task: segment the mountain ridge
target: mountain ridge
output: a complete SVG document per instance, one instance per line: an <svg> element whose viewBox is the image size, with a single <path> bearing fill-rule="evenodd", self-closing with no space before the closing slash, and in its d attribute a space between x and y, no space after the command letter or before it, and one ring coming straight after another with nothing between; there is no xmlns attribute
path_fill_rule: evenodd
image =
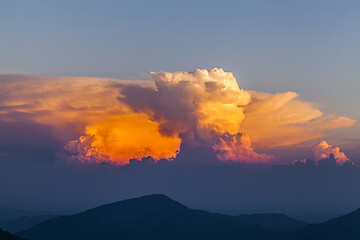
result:
<svg viewBox="0 0 360 240"><path fill-rule="evenodd" d="M79 240L105 239L109 240L114 239L184 239L198 238L196 239L218 239L224 237L229 240L241 238L254 239L261 239L266 236L275 235L269 239L276 239L277 234L257 226L247 226L226 215L191 209L174 200L162 194L156 194L147 196L115 202L90 209L84 212L68 216L64 216L48 220L29 229L18 233L21 236L31 240L42 240L53 239L51 240L75 239Z"/></svg>
<svg viewBox="0 0 360 240"><path fill-rule="evenodd" d="M126 240L154 239L161 240L205 239L210 240L220 239L233 240L237 239L258 240L331 240L339 239L346 240L360 240L360 208L341 217L335 218L319 224L304 225L305 223L289 217L284 214L251 214L232 216L200 210L190 208L162 194L155 194L146 196L114 202L93 208L80 213L50 219L31 228L18 233L19 236L32 240L98 240L102 239L111 240L119 239Z"/></svg>
<svg viewBox="0 0 360 240"><path fill-rule="evenodd" d="M291 235L296 239L312 239L316 240L325 239L332 240L341 239L356 240L360 239L360 208L359 208L349 213L332 219L331 219L322 223L314 224L310 224L302 228L295 230Z"/></svg>

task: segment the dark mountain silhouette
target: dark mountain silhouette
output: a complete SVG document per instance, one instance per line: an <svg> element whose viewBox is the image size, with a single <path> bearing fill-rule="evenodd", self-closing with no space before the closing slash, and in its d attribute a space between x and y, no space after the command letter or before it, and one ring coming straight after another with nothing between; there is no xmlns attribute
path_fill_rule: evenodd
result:
<svg viewBox="0 0 360 240"><path fill-rule="evenodd" d="M349 214L318 224L312 224L301 227L304 223L293 219L281 214L260 214L232 216L191 209L163 195L151 195L143 197L121 201L105 205L76 214L50 219L31 228L17 234L29 240L111 240L119 239L126 240L154 239L159 240L181 240L185 239L210 240L218 239L223 240L241 239L252 240L331 240L339 239L344 240L360 240L360 209ZM288 231L297 227L301 228L292 231Z"/></svg>
<svg viewBox="0 0 360 240"><path fill-rule="evenodd" d="M295 231L291 233L292 239L303 239L320 240L324 239L329 240L360 240L360 209L356 210L346 215L329 220L323 223L317 224L311 224Z"/></svg>
<svg viewBox="0 0 360 240"><path fill-rule="evenodd" d="M163 195L152 195L118 202L105 205L80 213L69 216L64 216L48 220L18 234L30 240L69 240L73 239L80 240L97 240L104 239L108 240L119 239L125 240L128 239L134 240L141 239L171 240L198 239L247 239L251 240L264 239L278 239L278 233L267 230L257 226L248 226L241 223L234 217L197 210L191 209Z"/></svg>
<svg viewBox="0 0 360 240"><path fill-rule="evenodd" d="M9 232L13 233L21 231L32 227L40 223L52 218L56 217L57 216L49 215L42 215L38 216L22 216L5 222L1 224L2 229Z"/></svg>
<svg viewBox="0 0 360 240"><path fill-rule="evenodd" d="M8 232L4 231L0 229L0 240L24 240L24 239L11 234Z"/></svg>
<svg viewBox="0 0 360 240"><path fill-rule="evenodd" d="M307 223L291 218L284 214L267 213L265 214L249 214L236 216L237 219L242 223L248 225L258 225L266 229L276 231L293 231L293 230L301 228L307 225Z"/></svg>

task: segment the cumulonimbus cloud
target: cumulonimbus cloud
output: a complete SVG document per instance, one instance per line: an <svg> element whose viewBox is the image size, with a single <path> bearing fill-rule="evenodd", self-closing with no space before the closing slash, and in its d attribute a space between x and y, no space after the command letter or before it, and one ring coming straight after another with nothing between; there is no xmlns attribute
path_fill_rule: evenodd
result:
<svg viewBox="0 0 360 240"><path fill-rule="evenodd" d="M311 103L298 100L298 94L293 92L271 94L245 90L240 88L232 73L226 72L219 68L207 70L198 69L193 72L151 73L154 82L77 77L46 77L0 76L1 82L0 114L2 119L8 121L16 121L19 112L30 121L52 126L56 129L54 136L65 141L65 148L73 159L84 161L127 163L129 159L151 156L157 159L175 157L180 149L180 143L188 150L201 146L215 154L222 161L234 161L252 163L269 161L272 157L265 154L257 153L252 145L264 148L275 148L291 146L307 141L318 139L324 136L326 131L333 129L352 126L356 120L324 114Z"/></svg>
<svg viewBox="0 0 360 240"><path fill-rule="evenodd" d="M225 72L221 69L215 68L208 70L197 70L193 72L151 73L157 87L147 91L142 100L134 100L133 96L146 92L143 86L124 87L122 92L123 96L120 100L131 106L134 111L145 112L155 121L159 123L160 130L164 135L179 136L185 146L206 146L214 150L220 160L228 160L246 162L264 162L272 157L256 153L251 143L251 138L258 146L270 148L288 146L322 137L325 130L351 126L356 121L344 117L326 116L311 103L304 102L297 99L298 94L291 92L272 94L262 93L240 89L232 73Z"/></svg>

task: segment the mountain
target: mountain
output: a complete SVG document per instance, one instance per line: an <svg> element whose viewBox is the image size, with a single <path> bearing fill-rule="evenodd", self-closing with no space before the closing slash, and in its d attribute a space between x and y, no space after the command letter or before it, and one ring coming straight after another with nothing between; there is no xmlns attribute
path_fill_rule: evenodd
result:
<svg viewBox="0 0 360 240"><path fill-rule="evenodd" d="M237 239L256 240L353 240L360 240L360 209L346 215L318 224L312 224L304 226L304 223L288 217L282 214L259 214L232 216L191 209L163 195L156 194L148 196L121 201L105 205L76 214L49 219L29 229L19 232L18 235L30 240L113 240L117 239L128 240L153 240L181 240L185 239L210 240L233 240Z"/></svg>
<svg viewBox="0 0 360 240"><path fill-rule="evenodd" d="M267 213L265 214L252 214L240 215L236 216L237 220L242 223L246 225L258 225L266 229L276 231L293 231L293 230L301 228L307 225L306 223L289 217L284 214Z"/></svg>
<svg viewBox="0 0 360 240"><path fill-rule="evenodd" d="M171 199L164 195L151 195L149 196L126 200L105 205L80 213L68 216L64 216L48 220L33 227L25 231L19 232L19 235L31 240L69 240L73 239L80 240L98 240L102 239L111 240L119 239L126 240L150 239L163 240L205 239L209 240L214 239L247 239L251 240L264 239L278 239L278 233L266 230L258 226L248 226L240 222L234 217L197 210L191 209Z"/></svg>
<svg viewBox="0 0 360 240"><path fill-rule="evenodd" d="M23 216L29 216L42 215L43 213L38 211L34 211L21 209L17 209L0 207L0 224L16 218Z"/></svg>
<svg viewBox="0 0 360 240"><path fill-rule="evenodd" d="M0 240L24 240L24 239L11 234L0 229Z"/></svg>
<svg viewBox="0 0 360 240"><path fill-rule="evenodd" d="M32 217L26 216L22 216L5 222L1 224L1 228L12 233L18 232L32 227L51 218L53 218L57 216L49 215L41 215L39 216L30 216Z"/></svg>
<svg viewBox="0 0 360 240"><path fill-rule="evenodd" d="M332 219L323 223L317 224L311 224L295 231L291 233L292 239L303 239L320 240L324 239L329 240L339 240L337 239L346 240L360 240L360 209L356 210L346 215Z"/></svg>

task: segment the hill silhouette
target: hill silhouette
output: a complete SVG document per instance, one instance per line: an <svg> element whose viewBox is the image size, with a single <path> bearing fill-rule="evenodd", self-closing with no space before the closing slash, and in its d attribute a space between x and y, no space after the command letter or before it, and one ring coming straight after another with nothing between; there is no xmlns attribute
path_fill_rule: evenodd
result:
<svg viewBox="0 0 360 240"><path fill-rule="evenodd" d="M31 228L18 233L18 235L30 240L113 240L117 239L128 240L152 239L161 240L181 240L185 239L210 240L220 239L229 240L237 239L256 240L331 240L339 239L344 240L360 240L360 209L348 214L319 224L312 224L304 226L303 222L290 218L282 214L259 214L232 216L191 209L163 195L156 194L148 196L121 201L97 207L77 214L50 219Z"/></svg>
<svg viewBox="0 0 360 240"><path fill-rule="evenodd" d="M307 223L291 218L284 214L270 213L267 213L263 214L248 214L240 215L236 216L237 220L244 224L249 225L258 225L266 229L276 231L293 231L293 230L301 228L307 225Z"/></svg>
<svg viewBox="0 0 360 240"><path fill-rule="evenodd" d="M21 231L32 227L40 223L52 218L56 217L57 216L49 215L41 215L37 216L22 216L5 222L1 224L1 228L6 231L13 233Z"/></svg>
<svg viewBox="0 0 360 240"><path fill-rule="evenodd" d="M297 230L292 233L292 239L305 239L320 240L324 239L331 240L339 239L344 240L360 240L360 208L348 214L327 221L323 223L315 224L311 224Z"/></svg>
<svg viewBox="0 0 360 240"><path fill-rule="evenodd" d="M248 226L240 222L234 217L198 210L191 209L171 199L164 195L157 194L113 203L105 205L76 214L69 216L64 216L48 220L18 234L30 240L69 240L73 239L80 240L86 240L105 239L109 240L118 239L130 239L134 240L139 239L155 239L159 240L166 239L182 240L187 239L251 239L255 240L260 239L277 239L277 233L269 231L257 226Z"/></svg>
<svg viewBox="0 0 360 240"><path fill-rule="evenodd" d="M11 234L8 232L4 231L0 229L0 240L24 240L24 239Z"/></svg>

